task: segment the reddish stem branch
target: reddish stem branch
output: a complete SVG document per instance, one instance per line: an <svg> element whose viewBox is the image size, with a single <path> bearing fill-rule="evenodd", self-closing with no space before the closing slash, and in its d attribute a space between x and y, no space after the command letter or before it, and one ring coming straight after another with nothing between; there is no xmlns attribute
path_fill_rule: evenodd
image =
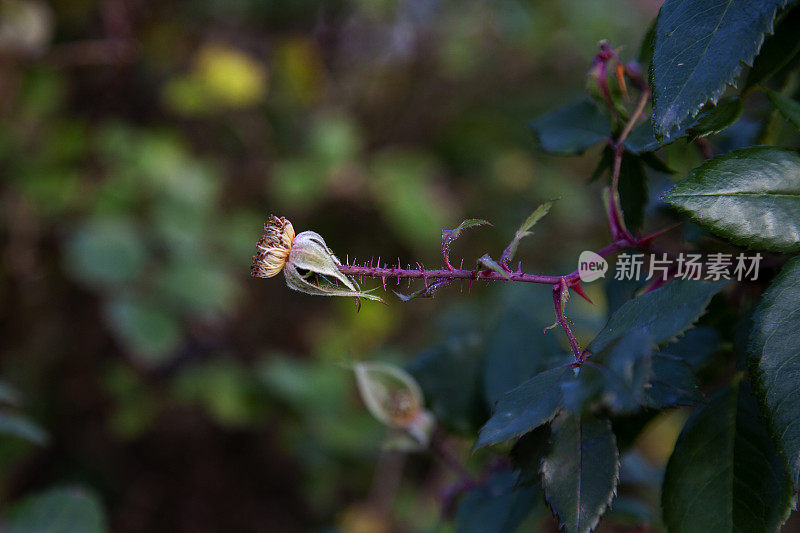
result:
<svg viewBox="0 0 800 533"><path fill-rule="evenodd" d="M565 332L575 359L574 366L580 366L589 354L581 349L577 340L564 313L564 304L570 287L586 299L580 285L580 276L578 270L563 276L540 275L523 273L520 266L515 272L508 270L501 272L490 269L456 269L451 266L445 253L445 268L434 270L426 270L421 264L416 270L410 267L402 268L398 260L398 267L381 266L379 261L376 267L371 263L358 266L355 261L351 264L339 265L339 270L348 276L381 278L385 289L387 280L396 279L398 286L401 278L409 279L422 278L428 288L428 280L465 280L510 281L548 284L553 286L553 300L557 321ZM650 249L652 240L663 232L659 232L640 238L634 236L625 226L623 212L619 203L618 187L624 150L624 143L641 116L650 97L651 91L644 81L640 79L641 93L636 108L617 139L608 141L614 153L611 181L609 189L608 217L610 229L614 242L596 252L604 258L625 248ZM612 55L608 48L598 55L597 61L601 63L610 59ZM610 110L614 112L613 105L609 102Z"/></svg>
<svg viewBox="0 0 800 533"><path fill-rule="evenodd" d="M558 322L565 332L575 359L575 365L582 363L582 352L577 340L564 313L564 291L568 291L568 287L565 281L562 280L562 284L554 285L553 290L553 299L556 317Z"/></svg>
<svg viewBox="0 0 800 533"><path fill-rule="evenodd" d="M617 240L625 238L634 239L625 224L623 212L619 202L618 188L621 171L621 166L624 150L624 142L627 138L642 115L651 93L649 86L642 91L636 108L617 139L608 141L614 153L610 188L608 196L609 203L608 212L609 227L613 238Z"/></svg>

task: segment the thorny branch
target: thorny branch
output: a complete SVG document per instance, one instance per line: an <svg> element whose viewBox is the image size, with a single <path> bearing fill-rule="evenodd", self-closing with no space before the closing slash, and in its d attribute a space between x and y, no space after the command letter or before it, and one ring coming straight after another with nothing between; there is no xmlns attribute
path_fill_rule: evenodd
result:
<svg viewBox="0 0 800 533"><path fill-rule="evenodd" d="M571 289L589 301L582 289L578 269L566 275L539 275L521 272L521 262L514 272L501 263L502 271L478 268L472 269L456 268L448 265L444 268L429 271L420 264L403 268L399 258L396 266L390 266L379 259L375 265L372 260L360 265L355 261L338 267L343 274L357 277L363 280L363 277L380 278L385 290L388 281L399 285L401 280L422 279L429 292L454 281L468 282L470 287L475 280L525 282L552 285L554 306L557 321L567 336L574 359L573 366L580 366L591 354L582 350L571 328L570 323L564 312L564 303ZM635 86L642 90L635 109L618 137L608 141L614 153L611 184L608 188L608 223L614 242L596 252L603 258L625 249L649 250L653 239L661 234L664 230L642 237L634 236L625 226L623 214L619 201L618 187L625 141L642 115L651 93L650 88L641 80L641 75L635 67L626 65L624 70L632 79Z"/></svg>

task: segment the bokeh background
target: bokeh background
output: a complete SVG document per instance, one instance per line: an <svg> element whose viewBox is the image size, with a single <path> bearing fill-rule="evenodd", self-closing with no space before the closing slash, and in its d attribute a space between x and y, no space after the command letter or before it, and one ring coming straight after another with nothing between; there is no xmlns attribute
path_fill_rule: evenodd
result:
<svg viewBox="0 0 800 533"><path fill-rule="evenodd" d="M485 252L498 253L527 214L545 199L562 198L519 251L529 272L571 272L580 250L600 248L608 240L597 183L588 183L599 151L570 159L538 154L526 120L580 95L599 39L607 39L631 59L660 4L655 0L339 0L127 0L0 0L0 380L20 393L14 411L44 430L39 443L0 435L0 513L28 494L65 483L82 486L101 504L112 531L429 531L451 527L441 518L439 497L451 474L424 454L410 457L402 468L381 454L385 430L363 409L347 362L374 359L404 364L454 331L491 335L494 325L516 319L538 331L552 321L548 288L473 287L469 295L451 287L431 299L404 304L388 293L389 306L366 302L357 314L351 299L327 299L290 292L281 279L251 279L248 268L266 217L270 212L290 218L297 230L316 229L339 256L397 258L437 265L442 228L453 228L464 218L488 218L495 226L464 235L451 254L469 264ZM657 423L639 444L643 458L663 465L682 416ZM584 342L605 318L602 290L594 287L595 307L571 301L570 313ZM470 458L468 437L456 451ZM383 501L384 513L372 513L374 499ZM671 164L686 156L677 148Z"/></svg>

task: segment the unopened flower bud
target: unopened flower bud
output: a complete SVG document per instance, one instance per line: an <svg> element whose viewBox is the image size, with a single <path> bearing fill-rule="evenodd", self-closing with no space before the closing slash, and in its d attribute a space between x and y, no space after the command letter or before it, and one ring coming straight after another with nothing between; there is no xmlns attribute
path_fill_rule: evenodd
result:
<svg viewBox="0 0 800 533"><path fill-rule="evenodd" d="M412 376L400 368L389 364L377 362L356 363L353 367L361 397L371 414L380 421L395 430L402 430L405 436L411 438L413 445L398 439L393 439L393 445L400 444L405 448L423 449L428 446L435 422L433 415L425 409L421 389Z"/></svg>

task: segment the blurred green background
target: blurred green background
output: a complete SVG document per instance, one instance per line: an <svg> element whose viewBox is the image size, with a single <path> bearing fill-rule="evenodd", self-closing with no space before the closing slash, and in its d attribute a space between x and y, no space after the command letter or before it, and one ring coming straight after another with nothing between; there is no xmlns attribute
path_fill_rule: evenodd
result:
<svg viewBox="0 0 800 533"><path fill-rule="evenodd" d="M82 485L105 510L109 529L119 531L429 531L440 525L439 496L449 474L425 456L410 457L386 517L363 511L382 479L379 469L384 430L364 409L344 362L374 358L402 364L453 332L495 323L521 293L538 314L530 329L540 330L551 322L548 287L515 292L477 284L468 296L451 287L431 299L403 304L387 293L388 306L366 302L357 315L350 299L315 298L287 290L282 278L250 279L249 264L269 212L288 217L297 231L315 229L339 256L393 258L435 266L440 259L441 230L473 217L489 219L495 226L467 233L451 252L454 262L500 251L523 218L543 200L562 198L519 249L527 272L570 272L580 250L600 248L608 240L597 183L587 183L599 153L568 159L538 154L526 120L580 95L598 40L606 38L631 59L660 2L653 0L459 0L205 0L158 2L150 0L0 0L0 379L22 398L14 409L49 435L41 446L13 437L0 437L0 513L26 495L58 485ZM570 302L570 312L584 340L604 318L603 296L595 286L596 307ZM674 430L650 448L656 462L670 451ZM460 453L469 456L468 437Z"/></svg>

